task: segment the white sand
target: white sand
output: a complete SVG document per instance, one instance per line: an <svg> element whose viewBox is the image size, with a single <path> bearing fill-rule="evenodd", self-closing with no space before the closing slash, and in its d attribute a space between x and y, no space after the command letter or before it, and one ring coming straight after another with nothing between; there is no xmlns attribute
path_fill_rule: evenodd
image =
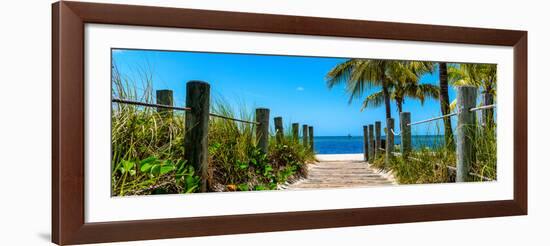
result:
<svg viewBox="0 0 550 246"><path fill-rule="evenodd" d="M316 155L316 159L320 161L363 161L363 154L361 153L357 154L318 154Z"/></svg>

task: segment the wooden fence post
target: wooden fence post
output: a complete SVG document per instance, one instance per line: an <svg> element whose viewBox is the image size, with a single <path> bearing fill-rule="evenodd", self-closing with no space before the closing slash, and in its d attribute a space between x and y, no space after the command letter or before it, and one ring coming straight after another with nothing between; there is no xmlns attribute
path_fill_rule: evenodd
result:
<svg viewBox="0 0 550 246"><path fill-rule="evenodd" d="M371 142L370 146L372 147L372 151L371 152L372 156L371 158L373 161L376 160L375 149L374 151L375 147L375 143L376 144L374 139L369 142ZM373 135L374 137L374 134Z"/></svg>
<svg viewBox="0 0 550 246"><path fill-rule="evenodd" d="M173 91L171 90L157 90L156 93L156 104L171 106L173 106L174 105L173 100ZM172 117L173 113L173 111L174 110L165 108L157 107L157 112L163 116L165 116Z"/></svg>
<svg viewBox="0 0 550 246"><path fill-rule="evenodd" d="M375 121L375 157L378 158L379 158L381 154L381 149L380 151L381 145L381 122L379 121Z"/></svg>
<svg viewBox="0 0 550 246"><path fill-rule="evenodd" d="M282 144L283 143L284 135L283 126L283 122L282 117L275 117L274 119L274 123L276 136L276 140L278 144Z"/></svg>
<svg viewBox="0 0 550 246"><path fill-rule="evenodd" d="M368 158L369 156L369 161L373 161L374 159L374 125L370 124L368 126L369 131L368 129L369 138L368 143L369 143L368 150L369 148L369 153Z"/></svg>
<svg viewBox="0 0 550 246"><path fill-rule="evenodd" d="M302 127L302 142L303 146L307 149L308 145L308 125L304 124Z"/></svg>
<svg viewBox="0 0 550 246"><path fill-rule="evenodd" d="M401 112L400 117L401 140L401 151L402 155L406 155L410 152L412 148L411 144L411 126L409 125L411 122L411 116L410 112Z"/></svg>
<svg viewBox="0 0 550 246"><path fill-rule="evenodd" d="M256 137L257 145L259 148L263 153L263 154L267 154L268 150L269 136L269 118L270 110L266 108L256 108L255 117L256 117L256 121L260 124L256 126Z"/></svg>
<svg viewBox="0 0 550 246"><path fill-rule="evenodd" d="M208 83L200 81L191 81L187 83L186 90L186 107L192 108L190 111L186 111L185 120L184 159L193 166L201 178L201 182L200 191L205 193L208 189L209 178L208 155L208 136L210 100L210 86Z"/></svg>
<svg viewBox="0 0 550 246"><path fill-rule="evenodd" d="M365 125L363 127L363 141L364 161L368 161L369 157L368 150L369 152L368 143L368 127L369 126Z"/></svg>
<svg viewBox="0 0 550 246"><path fill-rule="evenodd" d="M293 140L294 142L298 142L299 136L299 123L292 123L292 132Z"/></svg>
<svg viewBox="0 0 550 246"><path fill-rule="evenodd" d="M314 131L313 126L310 126L308 127L309 131L309 147L313 152L314 148Z"/></svg>
<svg viewBox="0 0 550 246"><path fill-rule="evenodd" d="M459 86L457 94L457 137L457 149L456 147L457 165L456 182L464 182L471 181L472 179L469 174L471 165L475 160L475 130L476 120L475 113L470 111L470 109L476 107L477 88L472 86Z"/></svg>
<svg viewBox="0 0 550 246"><path fill-rule="evenodd" d="M394 119L392 118L387 118L387 123L386 130L387 128L386 138L386 142L385 146L386 154L385 160L387 161L385 163L387 167L388 166L393 156L394 140L394 136L393 132L394 128Z"/></svg>

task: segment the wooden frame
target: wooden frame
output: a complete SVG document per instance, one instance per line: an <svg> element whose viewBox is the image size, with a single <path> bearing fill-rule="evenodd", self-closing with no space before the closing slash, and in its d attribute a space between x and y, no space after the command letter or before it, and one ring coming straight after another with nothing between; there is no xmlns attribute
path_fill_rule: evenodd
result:
<svg viewBox="0 0 550 246"><path fill-rule="evenodd" d="M53 3L52 25L52 241L60 245L71 244L213 235L367 225L519 215L527 215L527 31L504 30L396 23L337 19L197 10L155 7L69 2ZM218 30L312 35L453 43L511 46L514 50L514 200L365 208L221 216L94 223L85 223L84 214L84 23L93 23Z"/></svg>

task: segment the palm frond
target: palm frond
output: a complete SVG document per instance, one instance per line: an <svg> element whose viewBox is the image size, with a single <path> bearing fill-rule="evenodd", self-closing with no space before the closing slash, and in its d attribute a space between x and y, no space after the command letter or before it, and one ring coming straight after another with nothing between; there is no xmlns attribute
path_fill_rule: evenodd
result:
<svg viewBox="0 0 550 246"><path fill-rule="evenodd" d="M349 95L350 97L348 102L351 103L354 99L362 97L365 91L377 86L382 85L382 79L384 71L383 62L382 60L360 59L350 59L336 66L326 75L327 87L332 88L337 85L344 84L345 86L345 90Z"/></svg>
<svg viewBox="0 0 550 246"><path fill-rule="evenodd" d="M337 85L345 83L347 83L350 79L354 70L354 69L360 61L357 59L350 59L340 64L339 64L332 69L327 73L326 78L328 88L332 88Z"/></svg>
<svg viewBox="0 0 550 246"><path fill-rule="evenodd" d="M384 96L383 91L379 91L370 95L365 98L362 105L361 110L362 111L367 108L370 107L375 108L373 107L378 107L384 104Z"/></svg>
<svg viewBox="0 0 550 246"><path fill-rule="evenodd" d="M420 84L419 86L418 84L419 91L423 94L431 98L435 99L439 98L440 90L439 86L431 84Z"/></svg>
<svg viewBox="0 0 550 246"><path fill-rule="evenodd" d="M466 85L477 86L490 93L496 95L495 87L496 89L496 75L497 69L496 64L460 64L448 68L448 75L450 84L456 87Z"/></svg>

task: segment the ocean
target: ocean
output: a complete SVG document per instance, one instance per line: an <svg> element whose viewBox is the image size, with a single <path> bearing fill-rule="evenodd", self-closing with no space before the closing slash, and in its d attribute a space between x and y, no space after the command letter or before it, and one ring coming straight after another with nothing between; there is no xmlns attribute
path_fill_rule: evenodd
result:
<svg viewBox="0 0 550 246"><path fill-rule="evenodd" d="M314 137L314 146L316 154L346 154L363 153L363 136L320 136L318 137ZM412 135L412 145L413 149L418 149L427 147L434 148L442 146L444 143L444 136L440 135ZM399 136L395 138L395 144L398 145L402 142ZM385 139L385 136L382 136L382 139Z"/></svg>

